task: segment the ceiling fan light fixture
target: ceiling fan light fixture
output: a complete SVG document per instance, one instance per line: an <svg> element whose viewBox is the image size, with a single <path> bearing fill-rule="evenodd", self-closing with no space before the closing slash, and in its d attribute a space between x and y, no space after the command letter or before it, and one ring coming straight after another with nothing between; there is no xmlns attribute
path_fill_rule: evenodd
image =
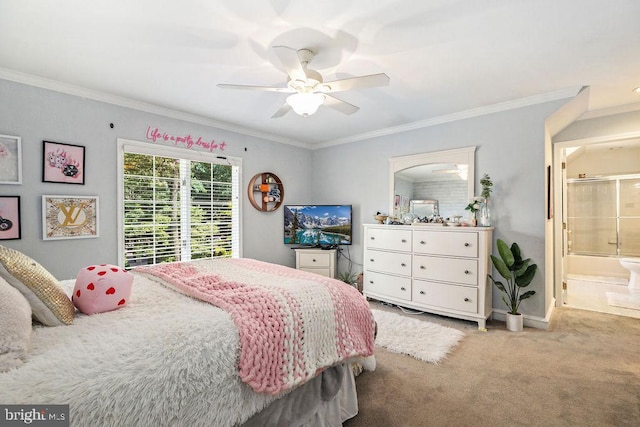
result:
<svg viewBox="0 0 640 427"><path fill-rule="evenodd" d="M314 52L309 49L295 49L282 45L272 46L287 75L286 87L278 86L261 86L226 84L216 85L223 88L244 89L291 94L286 101L271 117L278 118L283 116L292 110L297 114L305 117L314 114L321 105L326 106L346 115L352 114L358 111L358 107L331 95L334 92L341 92L354 89L362 89L389 85L390 79L386 74L382 73L346 78L324 83L323 76L317 71L307 67L314 56Z"/></svg>
<svg viewBox="0 0 640 427"><path fill-rule="evenodd" d="M317 93L297 93L287 97L286 101L296 113L304 117L314 114L323 103L325 99L324 95Z"/></svg>

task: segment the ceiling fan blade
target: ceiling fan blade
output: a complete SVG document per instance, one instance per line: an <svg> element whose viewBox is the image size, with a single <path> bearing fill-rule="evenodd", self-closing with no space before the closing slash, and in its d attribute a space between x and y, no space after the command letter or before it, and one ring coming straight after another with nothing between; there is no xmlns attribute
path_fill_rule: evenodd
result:
<svg viewBox="0 0 640 427"><path fill-rule="evenodd" d="M279 92L292 93L296 91L286 87L273 87L257 86L247 85L225 84L217 84L217 87L228 89L238 89L249 90L264 91Z"/></svg>
<svg viewBox="0 0 640 427"><path fill-rule="evenodd" d="M323 105L334 109L348 115L357 112L360 108L356 106L327 94L325 94L325 100Z"/></svg>
<svg viewBox="0 0 640 427"><path fill-rule="evenodd" d="M385 73L378 73L380 74L375 74L350 78L326 82L321 87L324 93L336 92L354 89L370 88L372 87L387 86L391 80Z"/></svg>
<svg viewBox="0 0 640 427"><path fill-rule="evenodd" d="M273 48L285 69L291 80L295 81L297 80L306 81L307 76L298 55L298 50L284 46L274 46Z"/></svg>
<svg viewBox="0 0 640 427"><path fill-rule="evenodd" d="M280 109L273 114L271 118L278 118L283 116L291 110L292 108L289 104L285 102Z"/></svg>

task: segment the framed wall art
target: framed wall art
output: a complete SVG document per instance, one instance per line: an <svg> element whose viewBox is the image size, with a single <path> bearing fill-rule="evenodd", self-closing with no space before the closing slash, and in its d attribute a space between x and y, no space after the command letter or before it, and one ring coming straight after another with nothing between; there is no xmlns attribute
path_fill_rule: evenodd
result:
<svg viewBox="0 0 640 427"><path fill-rule="evenodd" d="M57 142L43 141L43 182L49 182L73 184L79 184L83 185L85 182L85 147L77 145L58 143Z"/></svg>
<svg viewBox="0 0 640 427"><path fill-rule="evenodd" d="M20 196L0 196L0 240L13 240L21 238L20 207Z"/></svg>
<svg viewBox="0 0 640 427"><path fill-rule="evenodd" d="M94 238L99 236L98 227L99 198L95 196L65 196L43 195L42 200L43 222L43 240L71 239L82 238Z"/></svg>
<svg viewBox="0 0 640 427"><path fill-rule="evenodd" d="M21 146L21 138L16 136L0 135L0 184L21 184L22 180L22 169Z"/></svg>

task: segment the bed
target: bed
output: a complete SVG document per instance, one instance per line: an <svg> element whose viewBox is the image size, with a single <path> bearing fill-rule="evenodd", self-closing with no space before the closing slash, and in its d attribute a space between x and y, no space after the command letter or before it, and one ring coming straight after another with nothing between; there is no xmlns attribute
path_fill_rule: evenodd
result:
<svg viewBox="0 0 640 427"><path fill-rule="evenodd" d="M89 315L75 311L71 320L58 313L40 289L44 280L49 288L57 286L68 300L74 298L75 279L58 282L35 261L16 251L0 246L0 291L0 301L5 319L0 314L0 328L9 323L0 345L0 369L3 363L5 372L0 373L0 404L69 404L71 426L107 425L166 426L206 425L225 426L301 425L334 426L358 414L354 377L355 366L375 370L373 347L375 323L365 298L354 288L339 281L290 268L248 259L220 259L168 264L134 269L130 299L122 308ZM29 315L55 323L57 316L58 326L30 325L28 331L14 323L28 311L21 298L28 301ZM29 334L28 345L6 344L21 334ZM10 367L6 359L14 356ZM41 313L48 310L49 320ZM26 269L32 272L17 274Z"/></svg>

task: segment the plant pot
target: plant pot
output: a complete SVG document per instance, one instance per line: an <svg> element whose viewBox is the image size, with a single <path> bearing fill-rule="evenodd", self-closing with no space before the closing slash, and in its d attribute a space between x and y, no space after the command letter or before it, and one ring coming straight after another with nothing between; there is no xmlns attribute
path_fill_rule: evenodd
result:
<svg viewBox="0 0 640 427"><path fill-rule="evenodd" d="M523 332L523 316L520 314L516 314L506 313L506 326L507 330L514 332Z"/></svg>

